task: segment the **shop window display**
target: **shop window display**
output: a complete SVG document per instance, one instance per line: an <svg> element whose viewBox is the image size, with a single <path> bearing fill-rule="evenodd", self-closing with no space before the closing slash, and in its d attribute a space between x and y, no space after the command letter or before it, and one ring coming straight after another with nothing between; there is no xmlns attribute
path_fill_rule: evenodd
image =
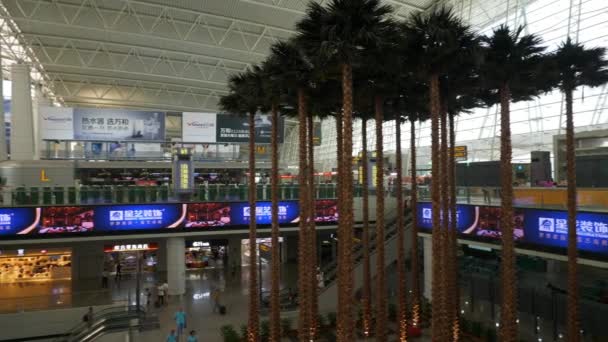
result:
<svg viewBox="0 0 608 342"><path fill-rule="evenodd" d="M67 251L57 251L45 250L28 252L23 250L17 250L15 251L4 251L0 257L0 283L9 283L27 281L39 281L69 279L71 278L71 252Z"/></svg>

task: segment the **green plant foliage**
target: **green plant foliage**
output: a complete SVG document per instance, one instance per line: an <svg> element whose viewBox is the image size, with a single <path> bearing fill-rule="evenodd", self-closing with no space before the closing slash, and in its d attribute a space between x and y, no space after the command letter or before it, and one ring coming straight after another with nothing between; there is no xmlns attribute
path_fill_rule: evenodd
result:
<svg viewBox="0 0 608 342"><path fill-rule="evenodd" d="M293 322L292 319L288 318L282 318L281 321L281 327L282 335L284 336L289 333L288 332L292 330L292 326Z"/></svg>
<svg viewBox="0 0 608 342"><path fill-rule="evenodd" d="M335 312L331 312L327 314L327 321L330 326L335 327L337 323L337 315Z"/></svg>
<svg viewBox="0 0 608 342"><path fill-rule="evenodd" d="M225 325L220 328L220 329L224 342L239 342L240 338L238 334L232 325Z"/></svg>

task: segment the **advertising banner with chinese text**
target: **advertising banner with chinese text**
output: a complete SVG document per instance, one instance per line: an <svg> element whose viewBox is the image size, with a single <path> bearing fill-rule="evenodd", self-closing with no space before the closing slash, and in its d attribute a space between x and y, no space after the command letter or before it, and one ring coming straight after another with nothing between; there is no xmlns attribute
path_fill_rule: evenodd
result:
<svg viewBox="0 0 608 342"><path fill-rule="evenodd" d="M57 107L47 107L41 106L39 109L39 118L41 137L44 140L72 140L74 137L73 108Z"/></svg>
<svg viewBox="0 0 608 342"><path fill-rule="evenodd" d="M182 141L190 143L216 143L216 128L217 114L213 113L204 113L184 112L182 115Z"/></svg>
<svg viewBox="0 0 608 342"><path fill-rule="evenodd" d="M247 143L249 140L249 126L247 117L228 114L217 114L216 137L218 143ZM262 114L256 114L255 119L255 143L268 144L271 142L271 130L272 124L270 115ZM278 133L279 135L279 143L283 143L283 130L284 122L282 118L279 121Z"/></svg>
<svg viewBox="0 0 608 342"><path fill-rule="evenodd" d="M73 124L74 126L74 140L122 141L165 141L165 113L160 112L135 111L120 109L105 109L83 108L75 108Z"/></svg>

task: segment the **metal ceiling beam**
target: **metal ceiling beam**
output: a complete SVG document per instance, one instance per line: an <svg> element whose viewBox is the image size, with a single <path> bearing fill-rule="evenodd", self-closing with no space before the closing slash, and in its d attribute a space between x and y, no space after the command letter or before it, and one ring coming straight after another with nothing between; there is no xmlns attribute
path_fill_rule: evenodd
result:
<svg viewBox="0 0 608 342"><path fill-rule="evenodd" d="M184 88L182 91L186 89L198 89L222 94L226 94L229 92L227 90L190 85L186 85L182 83L173 83L144 80L139 79L135 80L131 78L124 78L112 76L95 75L85 74L73 72L57 71L49 70L48 73L52 81L53 77L60 76L63 80L64 76L73 76L78 79L72 82L77 82L85 80L96 79L114 80L127 82L152 84L160 86L172 86ZM128 86L133 86L128 84L122 84Z"/></svg>
<svg viewBox="0 0 608 342"><path fill-rule="evenodd" d="M116 35L122 37L132 37L134 41L156 40L166 42L170 42L174 43L179 41L180 43L187 44L194 47L198 50L211 49L215 49L219 51L225 51L241 55L247 55L260 59L266 57L265 54L249 51L204 43L187 40L177 40L165 37L153 36L149 34L134 32L128 32L98 28L87 26L61 23L35 19L30 19L23 17L14 17L12 18L21 28L26 27L32 27L32 24L38 24L42 26L55 26L63 28L67 32L73 33L75 29L80 33L85 33L87 31L94 31L106 36L111 35ZM22 31L24 34L35 35L40 32ZM66 34L66 39L81 38L79 37L69 36Z"/></svg>
<svg viewBox="0 0 608 342"><path fill-rule="evenodd" d="M22 34L26 37L34 37L68 40L100 44L120 46L127 48L133 48L157 51L164 53L174 53L188 56L190 55L194 55L205 58L223 60L234 63L238 63L247 66L251 64L251 60L240 60L218 56L191 52L184 50L178 50L158 47L154 46L138 44L130 44L105 40L101 40L89 38L77 37L68 37L43 33L25 32Z"/></svg>

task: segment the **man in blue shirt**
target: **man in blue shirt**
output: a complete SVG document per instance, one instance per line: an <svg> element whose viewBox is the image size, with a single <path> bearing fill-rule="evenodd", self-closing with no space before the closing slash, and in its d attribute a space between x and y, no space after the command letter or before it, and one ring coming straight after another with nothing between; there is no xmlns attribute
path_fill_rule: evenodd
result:
<svg viewBox="0 0 608 342"><path fill-rule="evenodd" d="M182 336L184 328L186 327L186 314L183 310L183 308L179 308L179 309L175 314L174 318L176 322L177 330L177 334L178 336Z"/></svg>
<svg viewBox="0 0 608 342"><path fill-rule="evenodd" d="M166 342L177 342L177 337L174 329L172 329L166 340Z"/></svg>
<svg viewBox="0 0 608 342"><path fill-rule="evenodd" d="M196 332L193 330L191 331L190 332L190 333L186 342L198 342L198 340L196 336Z"/></svg>

